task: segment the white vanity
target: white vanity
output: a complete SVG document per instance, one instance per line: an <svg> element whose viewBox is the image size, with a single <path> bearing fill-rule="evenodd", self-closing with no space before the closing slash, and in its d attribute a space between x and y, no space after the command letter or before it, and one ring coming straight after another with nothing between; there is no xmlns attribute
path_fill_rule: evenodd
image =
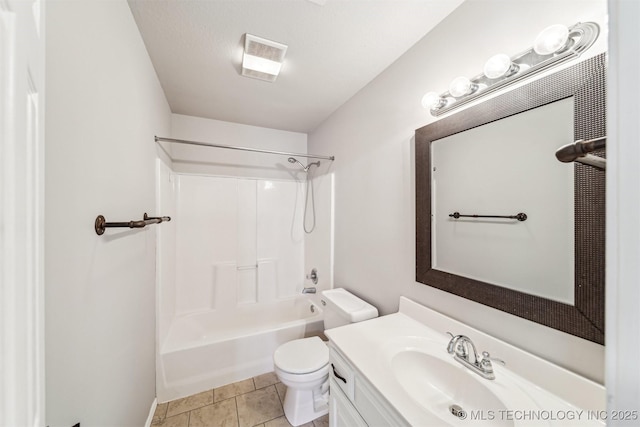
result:
<svg viewBox="0 0 640 427"><path fill-rule="evenodd" d="M607 420L605 389L600 385L405 298L401 296L399 313L325 331L330 340L330 360L332 371L330 375L330 426L335 427L376 426L571 426L603 426ZM446 350L451 338L447 333L466 335L472 340L480 353L487 351L506 362L505 366L493 361L494 380L486 379L458 361Z"/></svg>

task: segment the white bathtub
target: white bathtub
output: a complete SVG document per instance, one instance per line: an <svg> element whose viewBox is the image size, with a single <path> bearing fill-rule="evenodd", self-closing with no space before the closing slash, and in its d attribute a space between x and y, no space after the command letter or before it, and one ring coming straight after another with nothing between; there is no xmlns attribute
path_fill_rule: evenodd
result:
<svg viewBox="0 0 640 427"><path fill-rule="evenodd" d="M223 311L219 310L199 313L175 318L171 324L166 340L161 345L158 363L158 373L157 396L160 403L189 395L265 373L273 371L273 353L278 346L290 340L322 334L323 330L322 310L310 297L302 296L294 299L265 304L254 304Z"/></svg>

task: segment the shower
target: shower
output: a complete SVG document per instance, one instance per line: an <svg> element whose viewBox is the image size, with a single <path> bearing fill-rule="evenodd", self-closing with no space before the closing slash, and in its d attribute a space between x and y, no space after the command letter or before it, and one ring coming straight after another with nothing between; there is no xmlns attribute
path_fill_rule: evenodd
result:
<svg viewBox="0 0 640 427"><path fill-rule="evenodd" d="M314 196L314 189L312 181L310 187L310 167L315 165L316 167L320 167L320 161L310 163L306 166L299 161L293 157L289 157L288 160L289 163L296 163L300 165L303 169L306 174L306 193L304 209L303 218L303 228L305 233L309 234L315 229L316 223L315 203ZM306 222L308 201L309 199L309 193L311 193L312 217L312 225L310 229L307 229ZM312 189L309 192L309 187Z"/></svg>
<svg viewBox="0 0 640 427"><path fill-rule="evenodd" d="M293 157L289 157L288 160L291 163L297 163L303 168L304 172L308 172L309 168L313 165L317 166L318 168L320 165L320 161L316 162L309 163L306 167L299 161Z"/></svg>

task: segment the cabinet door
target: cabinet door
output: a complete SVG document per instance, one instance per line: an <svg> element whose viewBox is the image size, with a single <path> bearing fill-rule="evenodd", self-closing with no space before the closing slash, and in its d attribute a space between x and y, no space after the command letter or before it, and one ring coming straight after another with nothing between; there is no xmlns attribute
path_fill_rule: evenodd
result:
<svg viewBox="0 0 640 427"><path fill-rule="evenodd" d="M406 426L410 426L402 417L379 393L375 388L358 375L356 375L355 381L354 406L365 421L371 427L381 427L392 426L397 427Z"/></svg>
<svg viewBox="0 0 640 427"><path fill-rule="evenodd" d="M329 425L332 427L368 427L366 423L341 390L334 380L330 380Z"/></svg>

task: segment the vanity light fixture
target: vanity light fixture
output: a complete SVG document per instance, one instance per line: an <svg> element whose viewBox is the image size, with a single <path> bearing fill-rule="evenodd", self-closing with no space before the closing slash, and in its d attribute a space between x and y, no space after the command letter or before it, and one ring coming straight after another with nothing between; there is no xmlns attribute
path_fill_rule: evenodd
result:
<svg viewBox="0 0 640 427"><path fill-rule="evenodd" d="M246 33L245 36L245 44L242 65L242 75L248 77L273 82L275 81L281 69L285 54L288 46L274 41L269 40Z"/></svg>
<svg viewBox="0 0 640 427"><path fill-rule="evenodd" d="M441 98L439 94L435 92L427 92L423 97L421 102L423 107L431 109L437 109L443 107L446 103L446 99Z"/></svg>
<svg viewBox="0 0 640 427"><path fill-rule="evenodd" d="M496 79L502 77L508 77L518 72L521 66L514 64L509 56L505 54L498 54L491 57L484 65L483 74L490 79Z"/></svg>
<svg viewBox="0 0 640 427"><path fill-rule="evenodd" d="M423 107L429 109L432 116L438 116L523 79L577 57L593 45L599 34L599 26L594 22L578 23L570 28L559 24L548 27L541 32L536 38L532 48L511 57L506 54L498 54L491 57L484 65L483 73L472 78L458 77L451 82L447 92L440 94L433 92L426 93L422 99Z"/></svg>
<svg viewBox="0 0 640 427"><path fill-rule="evenodd" d="M472 83L467 77L461 76L456 78L450 83L449 88L449 92L452 96L457 98L474 93L477 91L479 87L478 84Z"/></svg>
<svg viewBox="0 0 640 427"><path fill-rule="evenodd" d="M549 55L565 49L569 40L569 30L566 26L559 24L553 25L546 28L538 35L533 44L533 48L536 53L540 55Z"/></svg>

